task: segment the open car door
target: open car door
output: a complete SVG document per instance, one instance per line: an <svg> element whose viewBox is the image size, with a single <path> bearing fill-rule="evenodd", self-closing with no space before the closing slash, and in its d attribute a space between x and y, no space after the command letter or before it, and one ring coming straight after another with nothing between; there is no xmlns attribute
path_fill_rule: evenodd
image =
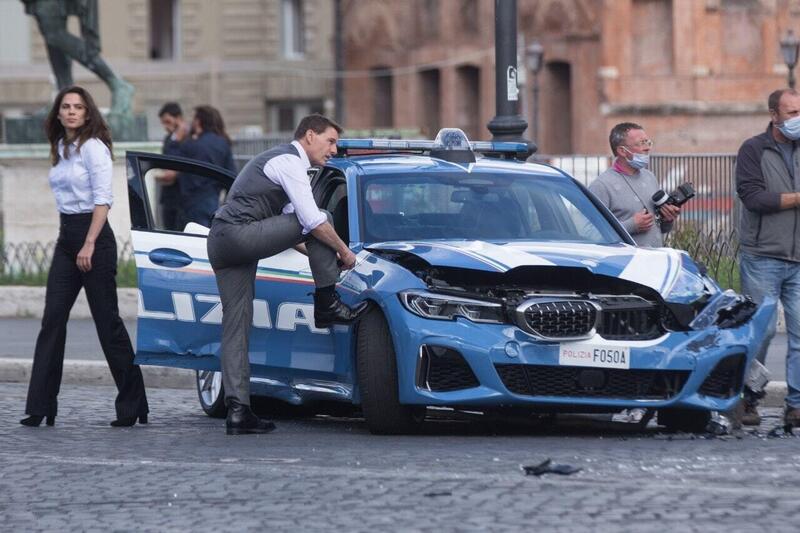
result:
<svg viewBox="0 0 800 533"><path fill-rule="evenodd" d="M219 370L222 310L215 277L208 259L206 244L209 228L191 222L178 229L167 229L160 216L159 179L167 170L190 176L195 184L202 180L210 180L219 186L221 201L236 177L225 169L193 160L149 153L127 152L128 191L132 225L131 232L136 261L139 293L136 363L206 370ZM255 282L254 311L250 337L249 355L253 382L270 385L276 379L286 383L297 376L327 379L336 374L333 337L329 328L316 328L313 319L313 281L307 257L293 248L259 261Z"/></svg>
<svg viewBox="0 0 800 533"><path fill-rule="evenodd" d="M235 177L230 171L216 166L173 156L166 156L150 153L126 152L128 192L131 216L131 235L137 270L138 286L137 363L209 370L219 370L219 348L221 336L221 309L215 277L207 257L206 240L208 228L194 222L181 221L178 227L167 228L161 209L161 181L171 173L177 173L177 180L189 179L220 191L220 197L224 198Z"/></svg>

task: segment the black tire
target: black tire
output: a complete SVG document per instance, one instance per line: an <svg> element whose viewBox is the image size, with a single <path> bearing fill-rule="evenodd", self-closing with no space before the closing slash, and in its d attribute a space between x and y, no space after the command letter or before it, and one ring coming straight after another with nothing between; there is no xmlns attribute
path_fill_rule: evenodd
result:
<svg viewBox="0 0 800 533"><path fill-rule="evenodd" d="M196 373L196 383L199 401L203 410L209 417L216 418L225 418L227 415L227 409L224 402L224 388L222 384L222 374L218 371L212 371L198 370Z"/></svg>
<svg viewBox="0 0 800 533"><path fill-rule="evenodd" d="M369 430L374 434L405 434L417 432L424 420L425 406L401 405L398 398L398 375L395 351L387 323L381 311L373 306L361 320L358 327L356 363L362 410Z"/></svg>
<svg viewBox="0 0 800 533"><path fill-rule="evenodd" d="M692 433L704 433L710 420L710 411L687 409L663 409L658 411L657 421L659 425L666 427L668 431L680 431Z"/></svg>

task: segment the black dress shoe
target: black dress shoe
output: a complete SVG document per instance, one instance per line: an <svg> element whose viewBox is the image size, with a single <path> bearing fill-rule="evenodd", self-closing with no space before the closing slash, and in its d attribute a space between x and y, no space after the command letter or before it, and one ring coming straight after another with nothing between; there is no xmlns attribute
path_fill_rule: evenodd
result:
<svg viewBox="0 0 800 533"><path fill-rule="evenodd" d="M140 415L131 417L122 417L118 419L111 422L110 425L113 427L129 427L134 425L138 419L140 424L148 424L147 414Z"/></svg>
<svg viewBox="0 0 800 533"><path fill-rule="evenodd" d="M248 405L244 405L235 400L229 400L228 409L228 413L226 421L226 431L227 435L253 434L264 434L272 431L277 428L274 423L260 418L253 413Z"/></svg>
<svg viewBox="0 0 800 533"><path fill-rule="evenodd" d="M32 415L24 419L20 420L20 424L31 427L37 427L41 424L42 420L46 418L46 426L54 426L55 416Z"/></svg>
<svg viewBox="0 0 800 533"><path fill-rule="evenodd" d="M327 305L319 301L318 296L314 296L315 305L314 310L314 319L316 328L323 328L328 327L334 324L348 324L356 321L368 306L368 302L363 302L352 308L341 302L336 292L327 304Z"/></svg>

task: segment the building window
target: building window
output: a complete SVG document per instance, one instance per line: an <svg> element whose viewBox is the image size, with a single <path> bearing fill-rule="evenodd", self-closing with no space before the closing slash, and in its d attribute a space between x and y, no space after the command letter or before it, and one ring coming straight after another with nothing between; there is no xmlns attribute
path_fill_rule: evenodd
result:
<svg viewBox="0 0 800 533"><path fill-rule="evenodd" d="M373 126L389 128L393 126L393 79L387 68L381 67L373 70L373 76L372 80L373 88Z"/></svg>
<svg viewBox="0 0 800 533"><path fill-rule="evenodd" d="M423 134L432 139L438 132L440 128L440 71L433 69L420 72L419 108L422 114L418 122L422 126Z"/></svg>
<svg viewBox="0 0 800 533"><path fill-rule="evenodd" d="M478 0L461 0L461 7L460 11L462 15L462 26L461 31L467 33L480 32L480 27L478 17Z"/></svg>
<svg viewBox="0 0 800 533"><path fill-rule="evenodd" d="M458 127L462 129L470 139L480 139L482 128L481 120L482 116L480 106L480 68L469 66L462 66L457 69L458 96L457 115L456 119Z"/></svg>
<svg viewBox="0 0 800 533"><path fill-rule="evenodd" d="M306 116L313 113L323 113L323 104L322 100L278 100L267 102L268 122L270 133L292 135L301 119Z"/></svg>
<svg viewBox="0 0 800 533"><path fill-rule="evenodd" d="M672 0L634 0L632 7L631 45L633 60L634 73L641 76L668 75L673 73L673 11Z"/></svg>
<svg viewBox="0 0 800 533"><path fill-rule="evenodd" d="M305 26L303 6L302 0L282 0L281 6L282 26L282 46L283 56L287 58L295 58L302 57L305 52Z"/></svg>
<svg viewBox="0 0 800 533"><path fill-rule="evenodd" d="M418 20L418 29L420 36L423 40L436 40L439 36L439 0L421 0L421 9L417 12Z"/></svg>
<svg viewBox="0 0 800 533"><path fill-rule="evenodd" d="M150 58L157 60L172 60L180 58L179 0L149 0L150 12Z"/></svg>

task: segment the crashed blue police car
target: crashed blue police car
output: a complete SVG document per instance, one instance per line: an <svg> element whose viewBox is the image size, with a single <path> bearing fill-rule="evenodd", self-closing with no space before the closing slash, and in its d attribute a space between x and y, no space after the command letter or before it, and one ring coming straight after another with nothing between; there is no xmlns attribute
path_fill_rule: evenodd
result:
<svg viewBox="0 0 800 533"><path fill-rule="evenodd" d="M310 176L317 205L331 212L335 229L357 254L357 266L341 276L338 288L344 302L353 305L368 299L372 305L365 317L355 325L319 328L313 323L312 280L307 258L292 249L258 262L250 350L252 393L297 405L331 401L360 406L369 429L375 433L413 432L424 420L428 406L479 411L610 412L642 407L658 413L658 423L674 429L702 430L711 412L733 409L742 390L746 367L763 347L776 304L770 301L759 306L732 291L723 291L684 251L638 248L612 214L580 184L558 168L517 160L529 149L526 143L469 142L459 130L442 131L436 141L340 140L338 155ZM225 416L219 361L222 309L206 250L207 228L190 223L181 231L165 230L159 220L156 180L161 170L191 173L229 187L235 177L223 169L175 157L129 151L127 155L130 208L139 288L137 362L195 369L201 407L211 416Z"/></svg>

